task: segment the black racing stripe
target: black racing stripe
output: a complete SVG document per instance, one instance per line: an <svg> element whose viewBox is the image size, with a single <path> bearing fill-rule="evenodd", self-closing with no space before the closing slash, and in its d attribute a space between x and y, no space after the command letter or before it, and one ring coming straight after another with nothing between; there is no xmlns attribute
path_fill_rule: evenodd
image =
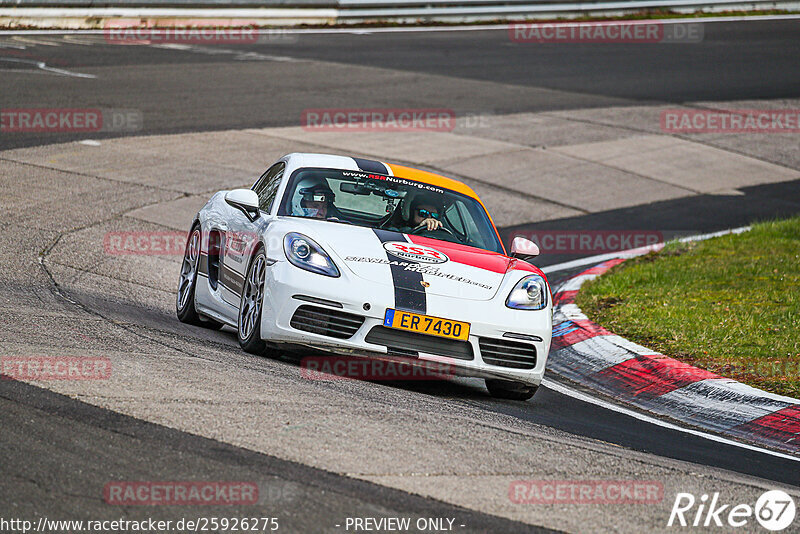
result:
<svg viewBox="0 0 800 534"><path fill-rule="evenodd" d="M427 312L426 295L425 290L421 283L424 279L420 272L406 270L402 265L390 265L395 291L395 308L401 310L425 314ZM382 243L394 241L408 242L403 234L398 232L379 229L374 229L375 233ZM398 258L391 256L387 251L387 258L390 260L398 260Z"/></svg>
<svg viewBox="0 0 800 534"><path fill-rule="evenodd" d="M387 167L380 161L371 160L352 157L361 171L372 172L387 175L389 174Z"/></svg>
<svg viewBox="0 0 800 534"><path fill-rule="evenodd" d="M219 278L219 282L237 295L241 295L244 285L245 280L243 276L227 267L224 263L220 266Z"/></svg>
<svg viewBox="0 0 800 534"><path fill-rule="evenodd" d="M199 274L208 275L208 255L201 253L199 262L198 266L198 270Z"/></svg>

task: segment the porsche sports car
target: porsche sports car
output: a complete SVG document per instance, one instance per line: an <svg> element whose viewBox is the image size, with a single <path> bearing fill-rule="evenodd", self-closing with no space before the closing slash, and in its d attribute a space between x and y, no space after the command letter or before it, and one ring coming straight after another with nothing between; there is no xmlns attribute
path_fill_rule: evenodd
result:
<svg viewBox="0 0 800 534"><path fill-rule="evenodd" d="M552 295L544 273L526 261L539 253L535 244L518 236L507 255L493 222L474 191L461 182L424 171L378 161L333 155L290 153L274 164L250 188L216 192L193 219L183 259L177 294L177 316L183 322L214 327L226 324L237 329L239 343L246 352L265 354L310 349L327 353L397 359L417 366L422 362L446 363L460 375L484 377L488 391L495 397L523 400L530 398L542 380L552 337Z"/></svg>

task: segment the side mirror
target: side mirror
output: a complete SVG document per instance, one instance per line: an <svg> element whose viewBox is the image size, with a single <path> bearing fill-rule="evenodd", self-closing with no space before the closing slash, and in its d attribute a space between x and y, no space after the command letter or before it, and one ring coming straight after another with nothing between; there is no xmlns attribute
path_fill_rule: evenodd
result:
<svg viewBox="0 0 800 534"><path fill-rule="evenodd" d="M513 239L510 254L512 257L520 259L524 261L528 261L538 256L540 253L539 247L533 242L521 236L518 236Z"/></svg>
<svg viewBox="0 0 800 534"><path fill-rule="evenodd" d="M248 218L251 222L259 217L259 202L258 195L253 191L249 189L234 189L225 194L225 200L229 205L242 211Z"/></svg>

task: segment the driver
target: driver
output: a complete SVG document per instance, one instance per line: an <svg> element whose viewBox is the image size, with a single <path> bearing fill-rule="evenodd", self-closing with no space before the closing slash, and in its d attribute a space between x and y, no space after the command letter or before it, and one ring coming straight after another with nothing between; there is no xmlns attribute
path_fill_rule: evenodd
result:
<svg viewBox="0 0 800 534"><path fill-rule="evenodd" d="M443 209L438 200L431 195L422 193L414 195L410 200L410 205L407 212L405 208L401 210L401 219L397 229L400 233L409 233L418 228L423 228L428 231L435 231L443 228L443 224L441 220Z"/></svg>
<svg viewBox="0 0 800 534"><path fill-rule="evenodd" d="M412 203L411 211L412 219L412 226L415 228L424 225L428 231L433 231L442 228L442 223L440 219L441 211L435 204L428 202L424 199L420 199Z"/></svg>

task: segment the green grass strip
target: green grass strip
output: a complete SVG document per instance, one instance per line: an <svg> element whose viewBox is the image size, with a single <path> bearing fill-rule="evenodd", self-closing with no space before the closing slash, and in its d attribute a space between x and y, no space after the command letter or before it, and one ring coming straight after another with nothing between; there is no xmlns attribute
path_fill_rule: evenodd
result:
<svg viewBox="0 0 800 534"><path fill-rule="evenodd" d="M669 356L774 393L800 397L800 216L792 219L755 224L751 231L738 235L729 235L695 243L668 243L664 250L624 262L604 275L584 285L577 297L577 304L591 319L617 334Z"/></svg>

